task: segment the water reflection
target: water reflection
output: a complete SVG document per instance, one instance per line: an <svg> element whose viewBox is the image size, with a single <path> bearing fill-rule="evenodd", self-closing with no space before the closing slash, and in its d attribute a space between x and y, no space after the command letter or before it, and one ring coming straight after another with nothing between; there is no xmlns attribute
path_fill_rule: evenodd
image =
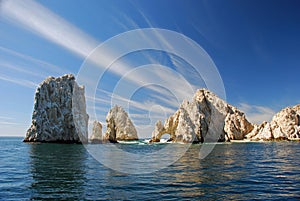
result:
<svg viewBox="0 0 300 201"><path fill-rule="evenodd" d="M33 181L30 187L32 194L31 199L49 199L47 198L58 199L71 200L84 198L85 168L85 161L87 156L86 151L82 145L73 145L51 144L32 144L30 150L30 160L31 169L30 169L33 179Z"/></svg>
<svg viewBox="0 0 300 201"><path fill-rule="evenodd" d="M218 144L210 155L203 160L199 160L200 145L192 145L182 158L175 163L159 171L148 174L134 175L118 173L104 166L91 157L82 145L59 145L51 144L31 145L30 156L31 173L33 178L30 190L32 199L45 199L49 198L69 200L95 200L99 199L108 200L173 200L177 199L184 200L241 200L254 199L263 200L274 197L283 200L289 198L299 198L300 173L299 168L299 144L285 143L245 143L233 144ZM153 155L155 159L167 160L168 154L164 155ZM126 168L135 168L144 164L133 163ZM131 146L128 148L140 151L139 147ZM146 147L154 149L154 145Z"/></svg>

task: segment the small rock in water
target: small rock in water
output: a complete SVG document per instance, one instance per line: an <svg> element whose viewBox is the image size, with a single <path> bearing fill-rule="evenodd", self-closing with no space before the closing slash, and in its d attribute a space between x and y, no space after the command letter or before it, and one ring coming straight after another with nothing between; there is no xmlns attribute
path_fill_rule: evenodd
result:
<svg viewBox="0 0 300 201"><path fill-rule="evenodd" d="M101 143L102 141L102 124L99 122L95 120L93 123L92 135L90 139L91 143Z"/></svg>
<svg viewBox="0 0 300 201"><path fill-rule="evenodd" d="M119 140L121 141L132 140L138 140L138 137L136 129L133 124L128 115L122 107L115 105L109 112L106 117L107 126L107 130L103 138L104 141L107 141L115 143Z"/></svg>

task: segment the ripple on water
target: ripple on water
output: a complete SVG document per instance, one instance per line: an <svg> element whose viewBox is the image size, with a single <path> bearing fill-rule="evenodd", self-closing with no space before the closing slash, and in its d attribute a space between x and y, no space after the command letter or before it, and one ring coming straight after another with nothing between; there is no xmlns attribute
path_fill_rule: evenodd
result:
<svg viewBox="0 0 300 201"><path fill-rule="evenodd" d="M198 160L200 145L192 145L185 155L172 165L159 171L142 175L126 175L109 169L99 163L91 157L82 145L42 144L30 144L22 143L20 138L0 138L0 200L43 200L47 199L82 200L105 200L109 199L128 200L162 200L247 200L251 199L266 200L284 200L288 199L295 200L300 198L300 164L299 160L300 152L299 143L288 142L278 143L235 143L217 144L212 153L202 160ZM147 152L153 153L153 156L163 161L164 157L155 155L155 151L159 150L165 145L156 145L140 146L140 141L130 144L119 144L119 148L132 152L142 153ZM127 168L133 168L137 165L143 165L138 162Z"/></svg>

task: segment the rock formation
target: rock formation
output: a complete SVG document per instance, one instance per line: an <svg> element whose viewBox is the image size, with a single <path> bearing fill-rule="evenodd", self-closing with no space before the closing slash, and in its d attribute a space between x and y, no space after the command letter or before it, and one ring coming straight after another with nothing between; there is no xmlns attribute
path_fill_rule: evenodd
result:
<svg viewBox="0 0 300 201"><path fill-rule="evenodd" d="M293 107L284 108L273 117L271 122L264 122L260 125L252 125L245 117L244 113L221 99L211 92L205 89L200 89L195 94L191 102L184 100L177 111L167 119L164 124L160 120L156 124L150 142L159 142L162 135L166 133L170 134L169 141L189 143L194 142L210 142L250 139L255 141L260 140L300 140L300 104ZM57 78L49 77L42 82L37 89L35 95L34 109L32 117L32 123L25 136L24 142L49 142L72 143L86 143L88 135L88 116L86 112L86 105L84 93L84 88L77 84L73 75L65 75ZM111 142L116 142L119 140L137 140L138 138L136 129L124 109L119 106L115 106L109 112L106 117L107 129L102 137L102 126L100 122L95 121L93 125L93 132L90 139L92 143Z"/></svg>
<svg viewBox="0 0 300 201"><path fill-rule="evenodd" d="M165 121L164 126L159 120L156 124L155 129L152 134L152 138L150 142L159 142L162 135L166 133L170 134L170 141L177 142L183 142L187 143L194 142L206 142L213 141L211 142L222 141L239 140L244 139L245 135L252 131L253 125L248 122L243 112L239 111L238 109L228 104L223 100L217 97L216 95L209 91L204 89L200 89L195 94L191 102L184 100L179 109Z"/></svg>
<svg viewBox="0 0 300 201"><path fill-rule="evenodd" d="M103 141L117 142L119 140L138 140L137 132L132 122L122 107L118 106L114 106L109 112L106 117L107 126L107 130L103 138Z"/></svg>
<svg viewBox="0 0 300 201"><path fill-rule="evenodd" d="M297 105L293 107L288 107L283 109L275 115L273 117L270 123L264 122L260 125L255 125L255 127L246 137L249 139L254 141L261 140L267 141L272 140L295 140L300 138L300 124L299 120L300 110L300 105Z"/></svg>
<svg viewBox="0 0 300 201"><path fill-rule="evenodd" d="M102 124L100 122L96 121L94 121L93 124L92 135L90 139L91 143L101 143L102 141Z"/></svg>
<svg viewBox="0 0 300 201"><path fill-rule="evenodd" d="M25 137L24 142L50 142L73 143L83 143L87 142L87 136L88 116L86 112L86 106L84 92L84 87L78 86L73 75L68 74L57 78L49 77L42 82L37 89L35 94L34 109L32 117L32 125L28 130Z"/></svg>
<svg viewBox="0 0 300 201"><path fill-rule="evenodd" d="M225 132L227 137L231 140L243 140L245 137L245 135L252 131L254 127L253 126L251 123L249 123L245 116L243 112L242 112L236 108L231 106L231 111L226 115L224 129Z"/></svg>

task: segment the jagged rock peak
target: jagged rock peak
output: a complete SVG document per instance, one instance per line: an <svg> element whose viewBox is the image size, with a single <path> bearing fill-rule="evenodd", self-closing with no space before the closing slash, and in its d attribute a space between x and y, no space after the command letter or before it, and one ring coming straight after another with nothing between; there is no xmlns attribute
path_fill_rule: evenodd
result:
<svg viewBox="0 0 300 201"><path fill-rule="evenodd" d="M170 134L170 140L174 142L183 142L188 143L193 142L216 141L229 141L235 139L243 139L246 134L250 132L253 128L252 124L248 122L243 112L225 102L213 93L205 89L200 89L196 91L191 102L184 100L177 111L166 120L163 127L161 122L157 122L155 129L152 134L151 142L158 142L163 134L167 133Z"/></svg>
<svg viewBox="0 0 300 201"><path fill-rule="evenodd" d="M34 108L32 116L32 123L26 134L24 141L27 142L49 142L72 143L83 143L87 142L87 136L88 116L86 112L86 105L84 93L84 87L80 86L76 83L74 75L67 74L57 78L53 77L46 78L38 87L35 93Z"/></svg>
<svg viewBox="0 0 300 201"><path fill-rule="evenodd" d="M117 142L119 139L120 141L127 140L138 140L138 137L136 129L129 117L126 111L121 107L116 105L109 111L106 117L107 127L107 129L103 139L104 141Z"/></svg>
<svg viewBox="0 0 300 201"><path fill-rule="evenodd" d="M260 125L255 125L255 129L245 137L249 138L248 139L256 141L259 140L269 141L272 140L300 140L300 117L299 119L300 113L300 104L292 107L287 107L283 109L273 116L273 117L270 123L264 122Z"/></svg>

